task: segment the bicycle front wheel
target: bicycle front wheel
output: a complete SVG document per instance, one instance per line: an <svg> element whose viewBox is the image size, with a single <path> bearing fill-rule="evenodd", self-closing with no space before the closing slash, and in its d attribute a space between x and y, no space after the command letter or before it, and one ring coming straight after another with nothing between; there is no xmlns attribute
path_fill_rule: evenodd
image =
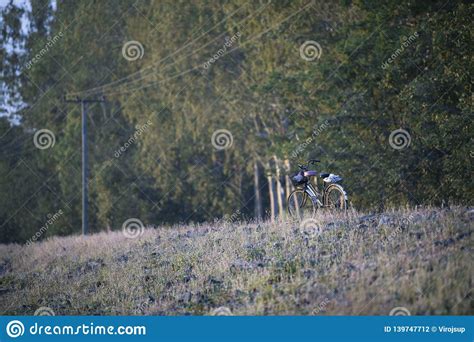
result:
<svg viewBox="0 0 474 342"><path fill-rule="evenodd" d="M316 208L313 202L309 196L306 192L300 189L296 189L289 195L288 200L288 213L291 218L301 219L308 216L313 216L316 210Z"/></svg>

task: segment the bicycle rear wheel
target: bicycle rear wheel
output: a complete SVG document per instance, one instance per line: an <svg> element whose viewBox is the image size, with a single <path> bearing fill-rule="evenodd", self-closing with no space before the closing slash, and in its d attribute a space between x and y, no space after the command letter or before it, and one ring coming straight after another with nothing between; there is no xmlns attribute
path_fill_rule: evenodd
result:
<svg viewBox="0 0 474 342"><path fill-rule="evenodd" d="M324 206L330 209L343 211L347 209L347 196L342 186L338 184L330 184L326 189L324 195Z"/></svg>
<svg viewBox="0 0 474 342"><path fill-rule="evenodd" d="M314 215L316 208L313 202L309 196L306 192L300 189L296 189L289 195L288 200L288 213L291 218L301 219L305 217Z"/></svg>

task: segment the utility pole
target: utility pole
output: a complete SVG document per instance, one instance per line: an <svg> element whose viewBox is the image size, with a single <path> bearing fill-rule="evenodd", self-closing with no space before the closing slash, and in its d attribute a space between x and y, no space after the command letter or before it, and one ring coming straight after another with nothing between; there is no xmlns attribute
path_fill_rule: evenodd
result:
<svg viewBox="0 0 474 342"><path fill-rule="evenodd" d="M82 234L87 236L88 232L88 160L87 137L87 103L96 103L105 102L104 98L99 99L85 98L79 98L69 99L66 97L63 99L68 103L81 103L81 110L82 140Z"/></svg>

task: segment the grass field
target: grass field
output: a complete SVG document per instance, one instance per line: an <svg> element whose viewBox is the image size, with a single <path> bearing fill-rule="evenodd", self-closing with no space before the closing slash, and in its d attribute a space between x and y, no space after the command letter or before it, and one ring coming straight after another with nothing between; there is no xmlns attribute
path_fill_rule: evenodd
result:
<svg viewBox="0 0 474 342"><path fill-rule="evenodd" d="M473 280L473 230L474 212L472 208L454 207L447 209L431 208L394 210L379 214L367 214L350 211L346 214L319 213L314 221L262 223L217 222L210 224L146 229L141 236L131 239L118 232L98 234L84 238L79 236L54 238L28 246L0 245L0 308L3 315L37 314L76 315L196 315L219 314L250 315L387 315L395 308L396 313L418 315L474 315Z"/></svg>

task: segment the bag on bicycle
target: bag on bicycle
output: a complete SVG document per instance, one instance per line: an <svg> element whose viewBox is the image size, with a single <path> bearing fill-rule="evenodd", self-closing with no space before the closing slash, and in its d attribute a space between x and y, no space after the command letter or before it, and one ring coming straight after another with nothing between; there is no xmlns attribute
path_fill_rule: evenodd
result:
<svg viewBox="0 0 474 342"><path fill-rule="evenodd" d="M304 172L302 171L300 171L295 174L294 173L291 177L292 184L295 186L298 186L303 184L307 182L308 178L304 176Z"/></svg>

